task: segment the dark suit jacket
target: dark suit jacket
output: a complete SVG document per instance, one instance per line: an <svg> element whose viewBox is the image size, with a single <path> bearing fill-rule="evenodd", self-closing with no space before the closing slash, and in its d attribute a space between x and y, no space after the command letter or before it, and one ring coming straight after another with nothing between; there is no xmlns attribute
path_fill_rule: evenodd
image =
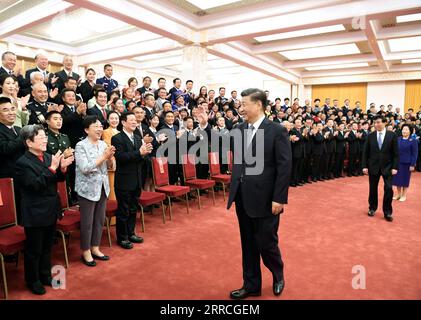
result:
<svg viewBox="0 0 421 320"><path fill-rule="evenodd" d="M57 192L57 181L65 181L65 176L58 167L55 174L47 168L51 165L52 156L44 152L44 163L36 156L27 150L24 155L19 158L16 164L16 177L17 184L21 197L21 205L22 225L25 227L35 227L50 226L55 224L57 219L61 217L61 206L59 196Z"/></svg>
<svg viewBox="0 0 421 320"><path fill-rule="evenodd" d="M142 166L145 158L141 155L139 150L142 143L140 138L138 135L134 135L135 142L134 145L130 139L124 131L121 132L113 136L110 143L116 148L115 155L117 167L116 167L114 187L119 190L126 191L131 191L140 190L142 185Z"/></svg>
<svg viewBox="0 0 421 320"><path fill-rule="evenodd" d="M272 216L272 201L284 204L288 203L288 191L292 162L291 146L286 128L265 118L258 129L264 129L264 153L260 155L258 161L264 161L263 172L257 175L247 175L246 167L254 167L253 163L250 165L245 163L242 148L234 140L233 149L234 155L233 170L231 178L231 188L227 208L229 209L235 199L239 188L241 188L242 198L243 204L247 215L254 218ZM242 123L235 130L239 130L244 140L247 123ZM256 137L258 133L257 131L251 144L251 148L256 152ZM239 183L242 176L243 183Z"/></svg>
<svg viewBox="0 0 421 320"><path fill-rule="evenodd" d="M27 88L31 86L30 77L30 75L32 72L39 71L37 67L35 67L35 68L27 70L25 74L25 87ZM49 75L49 71L46 71L47 75L48 77Z"/></svg>
<svg viewBox="0 0 421 320"><path fill-rule="evenodd" d="M83 139L86 135L83 126L83 121L84 117L78 114L76 111L74 112L65 104L61 113L63 121L62 127L60 131L68 136L71 142L72 148L75 148L76 144Z"/></svg>
<svg viewBox="0 0 421 320"><path fill-rule="evenodd" d="M368 168L370 174L375 175L380 174L386 175L390 175L392 169L398 169L399 163L399 150L398 146L397 137L395 133L390 131L386 131L381 150L379 149L377 141L377 130L368 135L366 142L364 146L362 162L362 168Z"/></svg>
<svg viewBox="0 0 421 320"><path fill-rule="evenodd" d="M98 106L93 106L95 107L89 108L87 110L87 115L96 115L100 121L104 128L105 130L107 126L107 119L105 118L104 117L101 111ZM107 109L106 111L107 117L109 112Z"/></svg>
<svg viewBox="0 0 421 320"><path fill-rule="evenodd" d="M355 135L353 131L350 131L350 132L347 139L349 146L349 154L358 154L360 151L360 142L358 138Z"/></svg>
<svg viewBox="0 0 421 320"><path fill-rule="evenodd" d="M15 129L19 136L17 136L6 126L0 122L0 155L1 159L0 170L0 178L6 178L10 177L15 178L15 169L16 161L23 155L25 151L25 147L21 138L19 134L21 129L15 126Z"/></svg>
<svg viewBox="0 0 421 320"><path fill-rule="evenodd" d="M296 128L292 128L289 134L297 136L300 140L299 140L295 142L291 142L292 154L293 158L297 159L304 158L305 153L305 149L304 144L305 144L304 139L302 135L301 131L297 130Z"/></svg>
<svg viewBox="0 0 421 320"><path fill-rule="evenodd" d="M64 88L64 83L67 79L68 77L67 73L63 70L60 71L54 74L59 78L55 84L55 88L56 86L59 90L60 93ZM72 72L72 78L73 78L77 81L78 81L80 77L78 73Z"/></svg>
<svg viewBox="0 0 421 320"><path fill-rule="evenodd" d="M346 150L345 144L346 140L343 134L339 131L338 130L338 135L334 138L336 138L336 153L339 154L345 154Z"/></svg>
<svg viewBox="0 0 421 320"><path fill-rule="evenodd" d="M326 153L334 153L335 151L335 140L333 127L331 131L327 128L325 128L323 132L324 133L329 132L329 136L325 140L326 149Z"/></svg>
<svg viewBox="0 0 421 320"><path fill-rule="evenodd" d="M312 154L315 155L320 156L326 153L326 148L325 141L323 133L318 132L316 135L312 135L311 137L312 143Z"/></svg>

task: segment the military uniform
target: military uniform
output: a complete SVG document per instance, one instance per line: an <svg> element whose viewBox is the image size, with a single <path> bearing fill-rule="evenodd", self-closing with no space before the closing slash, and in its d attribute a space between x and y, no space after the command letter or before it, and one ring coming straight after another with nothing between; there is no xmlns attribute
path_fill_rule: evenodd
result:
<svg viewBox="0 0 421 320"><path fill-rule="evenodd" d="M48 129L47 132L48 140L47 149L47 153L52 154L52 155L56 154L59 150L63 152L68 148L71 147L71 143L69 138L67 135L60 133L56 133Z"/></svg>
<svg viewBox="0 0 421 320"><path fill-rule="evenodd" d="M100 78L96 80L96 84L102 85L106 91L107 93L111 93L114 89L118 88L118 83L116 80L112 79L110 79L104 76L105 77Z"/></svg>
<svg viewBox="0 0 421 320"><path fill-rule="evenodd" d="M27 108L30 113L28 124L30 125L33 124L37 124L44 125L46 120L45 118L48 110L48 106L47 103L42 104L34 100L32 100L27 104Z"/></svg>

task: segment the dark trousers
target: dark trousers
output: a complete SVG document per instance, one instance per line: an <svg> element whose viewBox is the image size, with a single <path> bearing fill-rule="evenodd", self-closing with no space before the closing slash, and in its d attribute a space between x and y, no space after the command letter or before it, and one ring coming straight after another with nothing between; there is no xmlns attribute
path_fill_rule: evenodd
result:
<svg viewBox="0 0 421 320"><path fill-rule="evenodd" d="M301 170L302 173L301 174L302 180L306 181L310 180L309 179L312 174L311 163L311 154L306 154L304 158L303 163Z"/></svg>
<svg viewBox="0 0 421 320"><path fill-rule="evenodd" d="M335 161L335 165L334 174L336 177L342 176L343 172L345 155L344 153L336 153Z"/></svg>
<svg viewBox="0 0 421 320"><path fill-rule="evenodd" d="M45 280L51 277L51 251L54 241L56 225L41 227L26 227L24 228L26 239L25 243L24 266L25 280L27 284L33 284L41 279Z"/></svg>
<svg viewBox="0 0 421 320"><path fill-rule="evenodd" d="M117 242L129 240L131 236L135 235L135 228L136 220L138 205L138 200L140 196L140 188L135 190L130 191L115 189L116 198L118 203L118 208L116 216L116 228Z"/></svg>
<svg viewBox="0 0 421 320"><path fill-rule="evenodd" d="M357 163L358 155L357 153L351 153L349 154L348 171L348 175L352 175L356 174L357 167Z"/></svg>
<svg viewBox="0 0 421 320"><path fill-rule="evenodd" d="M236 199L236 211L239 223L241 239L242 251L243 277L243 285L246 290L251 292L260 291L262 286L260 263L260 255L264 264L272 273L274 281L278 282L283 279L283 269L284 265L281 257L281 253L278 244L278 239L279 215L272 215L262 218L252 218L247 215L243 205L240 187L237 192Z"/></svg>
<svg viewBox="0 0 421 320"><path fill-rule="evenodd" d="M331 153L328 153L324 156L326 156L325 160L326 164L325 165L324 176L328 178L332 176L334 173L335 159L335 155L332 151Z"/></svg>
<svg viewBox="0 0 421 320"><path fill-rule="evenodd" d="M68 168L67 173L68 171L66 181L68 188L68 197L70 204L72 204L79 200L76 192L75 191L75 172L76 166L75 168L75 163L72 163Z"/></svg>
<svg viewBox="0 0 421 320"><path fill-rule="evenodd" d="M293 184L297 184L302 178L300 174L303 161L303 158L293 158L292 164L291 177L291 183Z"/></svg>
<svg viewBox="0 0 421 320"><path fill-rule="evenodd" d="M318 179L320 178L321 160L321 155L313 155L312 160L313 158L312 165L312 175L313 179Z"/></svg>
<svg viewBox="0 0 421 320"><path fill-rule="evenodd" d="M383 178L384 184L384 188L383 207L382 207L384 215L392 215L393 211L392 206L393 193L392 184L392 174L384 175L379 173L375 175L369 173L369 210L377 210L378 204L378 186L381 175Z"/></svg>

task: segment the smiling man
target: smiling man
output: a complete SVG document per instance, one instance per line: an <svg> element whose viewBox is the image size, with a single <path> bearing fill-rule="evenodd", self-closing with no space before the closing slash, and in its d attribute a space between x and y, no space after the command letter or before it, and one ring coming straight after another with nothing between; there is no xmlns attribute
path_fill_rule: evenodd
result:
<svg viewBox="0 0 421 320"><path fill-rule="evenodd" d="M247 89L241 93L243 110L246 121L233 130L239 130L244 141L234 141L234 159L228 210L235 201L240 230L242 249L243 271L243 284L242 288L232 291L230 295L231 299L243 299L249 296L261 296L261 282L260 257L273 276L273 291L276 296L281 294L285 284L283 274L283 263L278 243L279 216L284 210L284 206L287 202L289 182L292 162L291 148L287 130L282 126L269 120L265 116L264 111L268 103L265 92L259 89ZM264 168L257 173L246 161L251 154L258 154L255 164L255 168L260 164ZM256 153L257 144L263 144L261 153Z"/></svg>

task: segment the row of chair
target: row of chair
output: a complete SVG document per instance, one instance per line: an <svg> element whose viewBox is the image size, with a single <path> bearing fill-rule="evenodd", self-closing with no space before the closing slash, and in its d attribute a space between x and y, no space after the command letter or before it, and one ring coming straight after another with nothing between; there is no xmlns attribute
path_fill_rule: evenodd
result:
<svg viewBox="0 0 421 320"><path fill-rule="evenodd" d="M200 210L201 208L200 191L208 189L212 192L213 204L215 204L214 186L218 183L222 185L224 202L226 198L226 187L230 182L230 175L220 173L219 154L212 151L209 155L209 167L210 179L197 179L196 174L195 159L194 155L184 155L182 167L185 185L170 185L169 180L168 162L166 158L152 158L152 169L155 192L147 191L142 191L139 200L142 231L145 233L144 208L157 204L161 204L163 224L166 222L166 214L169 213L170 220L172 220L172 199L181 197L185 198L187 214L189 211L189 193L195 189ZM4 256L16 255L16 266L18 266L19 254L24 248L25 236L23 227L17 225L14 190L12 178L0 179L0 262L5 298L8 299L8 291L5 267ZM57 190L60 200L63 214L63 218L57 221L57 231L61 236L66 269L70 266L67 252L71 233L80 229L80 212L78 207L69 205L66 181L58 183ZM107 200L105 221L109 245L112 245L110 228L111 220L117 213L117 200ZM232 171L232 154L228 152L229 171ZM164 204L167 199L167 205Z"/></svg>

